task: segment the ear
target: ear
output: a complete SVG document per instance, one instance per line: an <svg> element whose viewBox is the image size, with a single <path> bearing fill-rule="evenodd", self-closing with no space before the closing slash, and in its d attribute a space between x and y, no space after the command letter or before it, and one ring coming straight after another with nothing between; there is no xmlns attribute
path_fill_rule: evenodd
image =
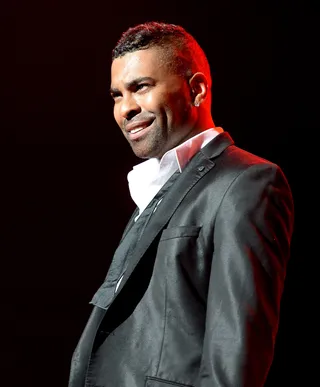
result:
<svg viewBox="0 0 320 387"><path fill-rule="evenodd" d="M192 99L194 106L199 106L206 98L208 94L208 82L206 76L201 72L196 72L189 80L189 87L190 85Z"/></svg>

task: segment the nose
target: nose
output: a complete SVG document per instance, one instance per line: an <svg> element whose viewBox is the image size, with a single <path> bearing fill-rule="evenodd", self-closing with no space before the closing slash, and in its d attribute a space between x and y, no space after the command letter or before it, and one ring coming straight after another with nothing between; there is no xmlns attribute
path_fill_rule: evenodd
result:
<svg viewBox="0 0 320 387"><path fill-rule="evenodd" d="M120 113L122 117L128 120L129 120L139 113L141 110L141 108L134 97L130 94L125 95L127 96L123 96L121 103L120 109Z"/></svg>

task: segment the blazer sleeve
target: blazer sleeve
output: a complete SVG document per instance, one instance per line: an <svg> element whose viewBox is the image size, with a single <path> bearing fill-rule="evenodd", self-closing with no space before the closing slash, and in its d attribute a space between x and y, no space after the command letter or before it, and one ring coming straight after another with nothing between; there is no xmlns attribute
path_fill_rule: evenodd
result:
<svg viewBox="0 0 320 387"><path fill-rule="evenodd" d="M260 387L264 385L273 358L275 342L278 329L280 305L290 251L294 214L293 201L289 185L281 169L277 165L265 163L251 166L237 176L228 189L218 211L214 229L214 246L207 303L206 326L199 383L200 387Z"/></svg>

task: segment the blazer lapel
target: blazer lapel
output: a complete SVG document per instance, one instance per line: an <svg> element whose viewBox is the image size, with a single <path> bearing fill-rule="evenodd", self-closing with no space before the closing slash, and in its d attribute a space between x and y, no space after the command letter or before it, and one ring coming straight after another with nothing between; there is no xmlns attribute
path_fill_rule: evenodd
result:
<svg viewBox="0 0 320 387"><path fill-rule="evenodd" d="M127 224L122 235L120 242L120 244L125 237L135 222L135 219L139 212L138 209L138 207L136 207L132 214L130 219Z"/></svg>
<svg viewBox="0 0 320 387"><path fill-rule="evenodd" d="M154 240L158 236L182 201L187 194L197 182L213 168L215 164L212 158L217 157L227 147L233 144L233 141L227 132L223 132L216 137L201 150L197 153L187 165L170 190L165 195L159 205L159 210L157 210L151 218L147 227L148 231L143 234L129 263L118 290L112 302L116 299L140 260L143 256Z"/></svg>

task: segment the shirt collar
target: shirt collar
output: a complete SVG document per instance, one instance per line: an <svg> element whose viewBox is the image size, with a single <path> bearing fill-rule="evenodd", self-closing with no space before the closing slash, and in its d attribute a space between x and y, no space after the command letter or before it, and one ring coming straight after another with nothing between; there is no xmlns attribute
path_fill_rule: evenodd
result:
<svg viewBox="0 0 320 387"><path fill-rule="evenodd" d="M215 127L202 132L187 140L183 143L172 149L166 152L160 160L153 158L147 160L134 166L132 170L127 175L129 186L130 195L139 208L141 213L155 195L178 168L181 173L185 167L194 155L217 135L223 131L223 129L219 127Z"/></svg>
<svg viewBox="0 0 320 387"><path fill-rule="evenodd" d="M162 159L166 157L172 157L175 155L180 172L181 172L195 154L201 149L218 134L222 131L221 128L212 128L198 134L176 147L166 152Z"/></svg>

